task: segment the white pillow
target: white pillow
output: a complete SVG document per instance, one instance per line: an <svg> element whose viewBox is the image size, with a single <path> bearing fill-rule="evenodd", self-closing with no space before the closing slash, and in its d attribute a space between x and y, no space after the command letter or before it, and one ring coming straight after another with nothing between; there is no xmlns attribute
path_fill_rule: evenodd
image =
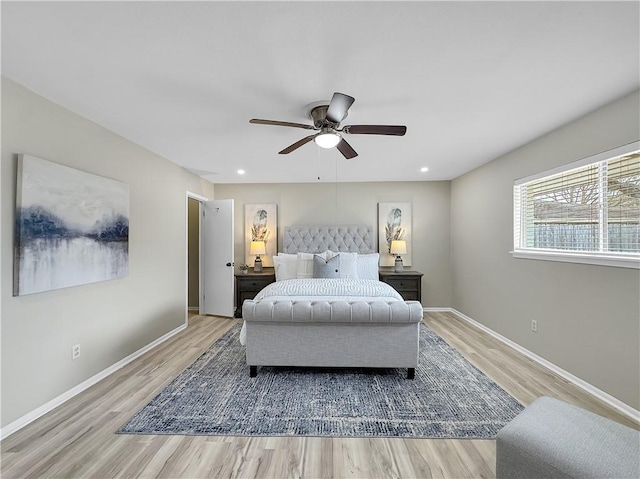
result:
<svg viewBox="0 0 640 479"><path fill-rule="evenodd" d="M379 253L375 253L371 254L357 254L357 273L359 279L366 279L379 280L379 270L378 266L379 260Z"/></svg>
<svg viewBox="0 0 640 479"><path fill-rule="evenodd" d="M359 255L356 253L341 252L337 254L340 256L340 278L346 278L357 279L359 278L358 263L357 259Z"/></svg>
<svg viewBox="0 0 640 479"><path fill-rule="evenodd" d="M297 270L296 277L300 279L309 278L313 278L313 260L314 254L308 253L297 253Z"/></svg>
<svg viewBox="0 0 640 479"><path fill-rule="evenodd" d="M275 272L276 281L280 281L290 279L295 279L297 276L297 255L279 255L273 257L274 268Z"/></svg>

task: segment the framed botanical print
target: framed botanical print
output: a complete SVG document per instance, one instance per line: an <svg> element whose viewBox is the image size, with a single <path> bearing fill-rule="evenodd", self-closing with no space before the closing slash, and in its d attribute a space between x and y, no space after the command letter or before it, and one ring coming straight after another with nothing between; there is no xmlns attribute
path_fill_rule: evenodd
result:
<svg viewBox="0 0 640 479"><path fill-rule="evenodd" d="M402 256L404 265L410 266L412 257L411 238L412 211L410 202L380 202L378 205L378 217L380 266L393 266L395 262L395 257L389 253L392 240L402 240L406 241L407 253Z"/></svg>
<svg viewBox="0 0 640 479"><path fill-rule="evenodd" d="M250 246L252 241L265 241L266 254L260 256L264 267L268 267L273 266L273 256L277 254L277 204L245 204L245 263L249 265L253 265L255 260L255 255L250 255Z"/></svg>

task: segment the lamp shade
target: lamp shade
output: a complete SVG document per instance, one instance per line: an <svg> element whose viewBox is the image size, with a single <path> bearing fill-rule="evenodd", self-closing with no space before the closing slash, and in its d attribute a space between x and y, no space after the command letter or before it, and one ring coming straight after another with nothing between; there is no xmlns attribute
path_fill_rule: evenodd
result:
<svg viewBox="0 0 640 479"><path fill-rule="evenodd" d="M263 241L252 241L250 247L250 254L253 255L257 255L266 254L265 242Z"/></svg>
<svg viewBox="0 0 640 479"><path fill-rule="evenodd" d="M405 254L407 253L406 242L407 241L401 240L393 240L391 244L390 251L391 255L400 255Z"/></svg>
<svg viewBox="0 0 640 479"><path fill-rule="evenodd" d="M321 133L317 135L314 139L315 143L319 146L323 148L331 148L336 146L340 142L341 138L339 134L332 132L328 132L326 133Z"/></svg>

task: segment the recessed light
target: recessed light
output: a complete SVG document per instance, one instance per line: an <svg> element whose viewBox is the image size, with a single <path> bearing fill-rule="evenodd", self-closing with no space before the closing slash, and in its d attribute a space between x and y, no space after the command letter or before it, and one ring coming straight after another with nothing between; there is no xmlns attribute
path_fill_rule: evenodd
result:
<svg viewBox="0 0 640 479"><path fill-rule="evenodd" d="M427 167L423 167L419 170L422 172L426 172L430 169Z"/></svg>
<svg viewBox="0 0 640 479"><path fill-rule="evenodd" d="M237 170L237 172L239 175L243 175L245 174L245 170L241 169Z"/></svg>

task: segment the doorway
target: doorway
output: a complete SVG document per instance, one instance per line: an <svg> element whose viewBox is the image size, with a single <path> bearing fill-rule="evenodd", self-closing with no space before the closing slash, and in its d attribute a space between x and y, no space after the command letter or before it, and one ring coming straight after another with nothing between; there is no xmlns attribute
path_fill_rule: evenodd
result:
<svg viewBox="0 0 640 479"><path fill-rule="evenodd" d="M189 312L197 314L234 317L234 252L233 199L219 200L209 200L205 197L187 191L186 198L186 250L185 321L188 322Z"/></svg>
<svg viewBox="0 0 640 479"><path fill-rule="evenodd" d="M200 312L200 306L201 291L200 280L200 232L201 202L192 197L187 197L187 243L188 247L187 260L187 267L188 289L187 296L188 300L187 305L188 312Z"/></svg>

